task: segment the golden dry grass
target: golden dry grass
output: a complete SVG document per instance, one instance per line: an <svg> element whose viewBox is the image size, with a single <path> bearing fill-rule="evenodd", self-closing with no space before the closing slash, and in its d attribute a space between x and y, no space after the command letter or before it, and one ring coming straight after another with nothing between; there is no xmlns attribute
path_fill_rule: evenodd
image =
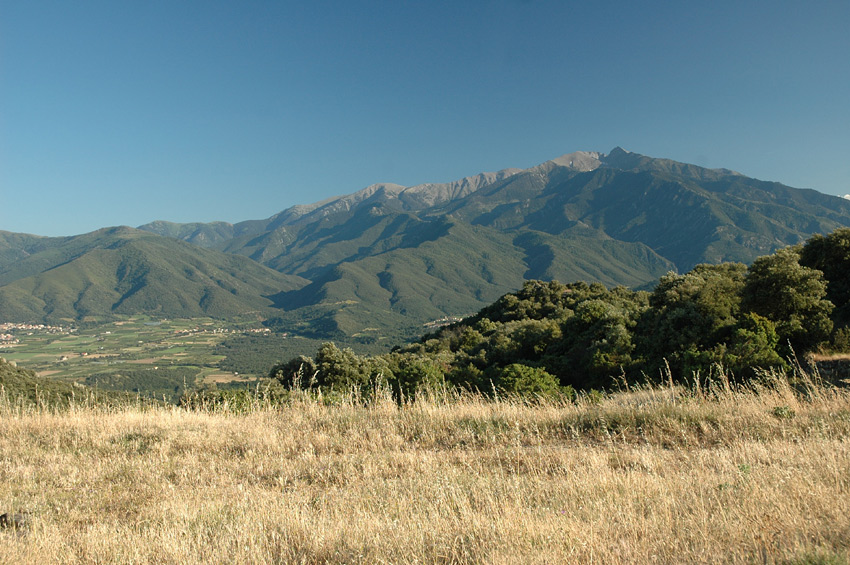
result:
<svg viewBox="0 0 850 565"><path fill-rule="evenodd" d="M238 415L227 410L187 411L176 408L75 408L59 412L0 403L0 512L23 510L31 513L27 532L0 531L0 563L828 563L846 563L850 548L850 395L845 391L814 389L805 397L782 385L769 390L714 393L659 389L622 393L597 403L534 405L474 398L422 401L399 407L388 401L325 406L306 398L280 410L262 405Z"/></svg>

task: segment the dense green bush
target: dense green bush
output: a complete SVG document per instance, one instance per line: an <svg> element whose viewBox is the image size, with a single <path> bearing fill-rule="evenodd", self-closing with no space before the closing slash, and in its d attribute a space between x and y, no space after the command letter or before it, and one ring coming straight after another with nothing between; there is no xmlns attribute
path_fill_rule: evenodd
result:
<svg viewBox="0 0 850 565"><path fill-rule="evenodd" d="M550 374L540 367L531 367L518 363L514 363L500 370L494 383L498 390L508 393L529 396L535 395L552 397L558 395L561 389L557 378Z"/></svg>
<svg viewBox="0 0 850 565"><path fill-rule="evenodd" d="M315 361L311 358L302 355L292 359L288 362L276 365L269 371L269 377L277 380L283 385L289 388L310 388L317 384L317 379L318 371Z"/></svg>
<svg viewBox="0 0 850 565"><path fill-rule="evenodd" d="M801 248L799 261L802 266L821 271L827 283L826 298L836 306L832 317L835 324L838 328L850 326L850 228L839 228L827 236L815 235Z"/></svg>
<svg viewBox="0 0 850 565"><path fill-rule="evenodd" d="M828 338L834 326L830 316L834 307L833 303L826 299L827 284L822 271L799 265L800 249L784 248L771 255L758 258L749 269L742 293L742 308L765 317L775 323L780 340L780 346L785 354L809 351Z"/></svg>

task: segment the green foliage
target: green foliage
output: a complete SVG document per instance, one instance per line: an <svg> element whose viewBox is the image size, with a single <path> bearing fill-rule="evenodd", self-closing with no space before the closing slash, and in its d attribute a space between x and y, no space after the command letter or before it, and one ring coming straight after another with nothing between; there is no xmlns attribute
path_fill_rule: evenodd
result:
<svg viewBox="0 0 850 565"><path fill-rule="evenodd" d="M744 283L746 266L734 262L718 265L698 265L690 272L683 275L671 273L661 278L649 299L649 307L641 319L636 334L639 350L646 364L654 370L668 364L675 373L688 372L721 360L722 353L715 347L726 340L734 327L740 308L740 296Z"/></svg>
<svg viewBox="0 0 850 565"><path fill-rule="evenodd" d="M799 263L799 249L784 248L771 255L758 258L749 269L742 292L742 308L746 311L753 312L774 322L780 339L780 346L784 347L787 342L793 351L784 350L787 354L807 351L828 338L833 328L833 321L829 318L834 306L826 297L826 282L821 271L803 266Z"/></svg>
<svg viewBox="0 0 850 565"><path fill-rule="evenodd" d="M739 321L735 324L726 356L717 360L723 365L739 373L751 373L753 367L769 368L774 367L781 367L786 364L777 351L780 339L774 323L765 318L751 312L743 315Z"/></svg>
<svg viewBox="0 0 850 565"><path fill-rule="evenodd" d="M600 284L588 285L582 282L571 285L565 285L556 281L526 281L520 290L514 293L504 295L492 305L481 310L479 314L471 319L477 320L485 318L493 322L505 322L530 319L534 320L549 319L561 320L567 317L570 305L575 303L575 296L582 296L604 293L606 288Z"/></svg>
<svg viewBox="0 0 850 565"><path fill-rule="evenodd" d="M423 391L437 391L445 387L446 377L443 369L436 360L418 355L394 353L386 357L390 370L390 383L399 398L414 398Z"/></svg>
<svg viewBox="0 0 850 565"><path fill-rule="evenodd" d="M317 384L316 378L319 372L315 362L312 358L301 355L287 362L273 366L269 373L269 377L277 380L280 384L290 388L311 388Z"/></svg>
<svg viewBox="0 0 850 565"><path fill-rule="evenodd" d="M604 387L611 385L614 377L634 368L635 362L634 356L633 330L639 318L647 307L647 293L637 293L621 288L616 288L602 295L591 297L574 305L574 314L562 323L564 339L551 348L543 361L549 370L560 376L562 384L573 386L577 388Z"/></svg>
<svg viewBox="0 0 850 565"><path fill-rule="evenodd" d="M826 298L835 305L835 311L833 316L836 326L844 327L850 325L850 228L840 228L825 236L817 234L807 241L800 251L800 265L821 271L827 283L827 289Z"/></svg>
<svg viewBox="0 0 850 565"><path fill-rule="evenodd" d="M552 397L557 395L560 391L560 386L557 379L540 367L531 367L518 363L513 363L499 370L494 383L498 390L511 394L517 394L523 396L535 396Z"/></svg>
<svg viewBox="0 0 850 565"><path fill-rule="evenodd" d="M370 357L360 357L349 348L340 349L333 343L325 343L319 350L315 357L316 381L319 386L340 390L347 390L354 388L364 391L376 383L384 383L392 377L387 361L382 356Z"/></svg>
<svg viewBox="0 0 850 565"><path fill-rule="evenodd" d="M831 339L829 349L837 353L845 353L850 352L850 327L845 326L835 330Z"/></svg>

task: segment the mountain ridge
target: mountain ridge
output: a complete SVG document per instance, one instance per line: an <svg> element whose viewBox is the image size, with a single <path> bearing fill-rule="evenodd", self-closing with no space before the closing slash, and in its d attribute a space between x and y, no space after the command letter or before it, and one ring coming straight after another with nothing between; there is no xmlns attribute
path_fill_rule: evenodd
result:
<svg viewBox="0 0 850 565"><path fill-rule="evenodd" d="M374 183L352 193L328 198L309 204L296 204L262 220L248 220L233 224L221 221L205 223L194 222L180 223L156 221L141 225L138 229L185 240L201 246L213 247L221 244L221 238L210 238L210 230L222 231L225 239L262 233L283 225L307 221L312 216L320 215L325 216L341 211L347 211L365 202L398 200L404 210L415 211L444 204L469 195L486 186L523 172L535 172L545 174L560 166L578 172L588 172L603 167L627 170L639 168L653 162L658 170L674 168L687 169L691 175L698 171L703 171L702 176L744 176L737 172L722 168L706 168L665 159L654 158L627 151L618 146L606 154L594 151L580 151L564 154L527 169L508 168L493 172L483 172L446 183L424 183L408 186L388 182Z"/></svg>
<svg viewBox="0 0 850 565"><path fill-rule="evenodd" d="M650 285L669 270L685 272L698 263L732 261L747 263L778 248L802 242L815 233L825 233L850 224L850 200L751 178L727 169L712 169L638 154L616 147L607 154L590 151L570 152L527 169L508 169L468 176L450 183L425 183L409 187L381 182L347 195L285 209L265 219L240 222L187 223L154 222L139 227L139 232L184 242L181 253L191 253L192 248L218 253L208 260L220 264L223 256L240 256L277 273L256 273L275 281L279 288L258 292L265 302L263 312L278 328L320 335L405 335L430 320L474 312L504 294L520 287L524 279L582 280L635 287ZM31 277L55 255L68 254L85 240L59 240L0 233L0 293L24 274ZM22 263L15 271L3 266L11 262ZM161 253L164 248L148 246L150 253Z"/></svg>
<svg viewBox="0 0 850 565"><path fill-rule="evenodd" d="M590 151L570 152L527 169L510 169L470 176L451 183L427 183L409 187L388 183L373 184L352 194L285 210L264 221L265 229L217 243L217 249L248 256L278 271L307 277L314 283L289 295L299 307L282 314L282 318L295 324L299 308L308 308L303 298L308 295L321 304L348 304L335 313L330 307L310 306L311 316L321 309L322 316L343 319L340 312L383 295L379 290L381 280L400 280L413 287L410 275L382 270L377 265L381 257L393 259L401 252L415 257L425 252L427 241L438 241L443 249L427 251L435 262L452 261L452 256L477 265L462 248L473 244L481 257L512 257L496 287L501 290L517 288L523 278L587 279L613 285L643 286L669 270L686 271L701 262L739 261L747 263L782 246L798 243L814 233L850 224L850 205L836 197L750 178L729 169L712 169L638 154L616 147L607 154ZM471 312L483 297L493 298L486 284L466 271L464 284L473 290L468 303ZM424 285L422 300L433 305L439 284L453 290L458 282L444 273L444 279ZM364 301L365 276L360 269L367 265L374 289ZM457 236L460 225L474 226L479 236ZM381 297L379 311L402 311ZM349 273L349 285L339 273ZM447 230L445 221L457 227Z"/></svg>

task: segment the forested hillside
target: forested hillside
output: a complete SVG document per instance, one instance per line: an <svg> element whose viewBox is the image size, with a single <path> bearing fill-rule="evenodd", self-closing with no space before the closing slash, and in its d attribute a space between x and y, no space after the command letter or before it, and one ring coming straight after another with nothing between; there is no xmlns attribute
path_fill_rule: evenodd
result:
<svg viewBox="0 0 850 565"><path fill-rule="evenodd" d="M367 387L384 380L402 394L414 394L419 387L446 384L474 390L546 395L661 379L690 380L696 375L709 376L713 367L721 367L742 379L758 378L759 369L782 368L792 360L816 349L847 350L850 345L847 281L850 276L850 229L844 228L756 259L750 267L740 263L700 264L684 274L670 273L662 277L652 292L580 282L565 284L554 281L527 281L518 292L507 294L475 315L383 356L363 357L327 343L312 358L300 357L272 369L271 375L287 385L294 381L332 390L353 386Z"/></svg>
<svg viewBox="0 0 850 565"><path fill-rule="evenodd" d="M5 408L30 408L34 406L50 409L58 407L66 407L73 402L80 406L99 404L127 404L131 402L142 403L137 395L120 392L106 392L75 383L70 383L39 377L32 371L20 368L15 364L0 357L0 403Z"/></svg>

